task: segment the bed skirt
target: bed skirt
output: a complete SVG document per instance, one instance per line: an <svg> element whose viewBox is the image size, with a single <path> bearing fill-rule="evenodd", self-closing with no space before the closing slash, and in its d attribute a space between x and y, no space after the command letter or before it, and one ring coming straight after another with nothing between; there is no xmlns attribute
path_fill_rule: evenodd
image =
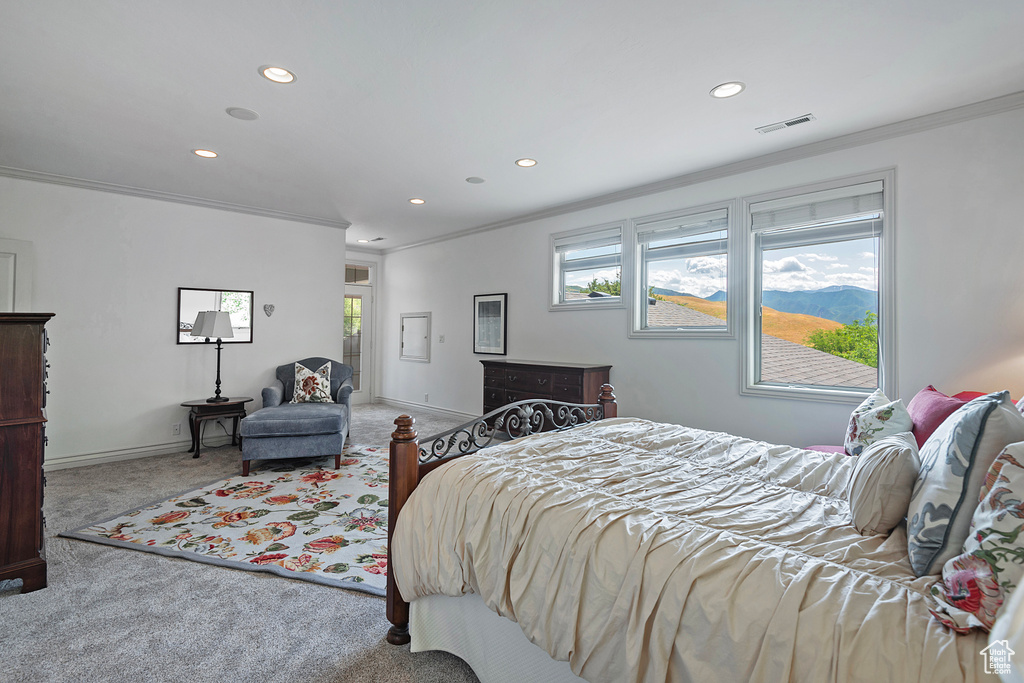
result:
<svg viewBox="0 0 1024 683"><path fill-rule="evenodd" d="M491 611L479 596L471 593L458 598L439 595L430 595L413 601L410 605L411 652L438 650L454 654L468 663L482 683L522 683L526 681L544 681L548 683L585 683L582 679L573 674L567 662L554 660L543 650L529 641L516 623Z"/></svg>

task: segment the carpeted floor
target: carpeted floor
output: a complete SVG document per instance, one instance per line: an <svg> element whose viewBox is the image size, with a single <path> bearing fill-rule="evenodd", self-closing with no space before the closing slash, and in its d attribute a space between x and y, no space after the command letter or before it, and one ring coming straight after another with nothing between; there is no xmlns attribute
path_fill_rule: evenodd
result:
<svg viewBox="0 0 1024 683"><path fill-rule="evenodd" d="M19 582L0 582L0 681L78 682L253 681L472 683L478 680L466 664L454 656L436 652L410 654L408 646L394 647L383 641L387 625L383 599L336 588L57 537L58 533L240 471L238 449L227 446L206 450L198 461L183 453L48 472L45 503L49 588L22 595ZM351 442L383 446L389 441L393 418L405 411L386 405L355 406ZM426 436L458 424L459 420L414 412L420 434Z"/></svg>

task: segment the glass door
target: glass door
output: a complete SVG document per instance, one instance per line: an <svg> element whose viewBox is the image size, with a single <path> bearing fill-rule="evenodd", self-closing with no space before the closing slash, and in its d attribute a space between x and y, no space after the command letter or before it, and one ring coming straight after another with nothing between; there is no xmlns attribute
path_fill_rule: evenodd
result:
<svg viewBox="0 0 1024 683"><path fill-rule="evenodd" d="M372 327L371 321L372 305L372 288L367 285L346 284L344 323L343 362L353 367L353 385L354 389L351 399L352 404L368 403L371 397L370 384L372 380L372 364L370 356Z"/></svg>

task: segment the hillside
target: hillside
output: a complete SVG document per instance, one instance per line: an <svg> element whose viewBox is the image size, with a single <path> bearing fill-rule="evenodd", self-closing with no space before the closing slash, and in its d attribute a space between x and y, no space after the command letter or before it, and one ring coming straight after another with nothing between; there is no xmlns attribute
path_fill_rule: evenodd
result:
<svg viewBox="0 0 1024 683"><path fill-rule="evenodd" d="M817 329L832 330L842 327L841 323L827 319L804 314L798 314L779 311L766 306L762 310L762 331L769 335L804 345L809 334ZM664 296L663 299L691 308L695 310L724 320L726 316L726 301L710 301L696 297L676 296Z"/></svg>
<svg viewBox="0 0 1024 683"><path fill-rule="evenodd" d="M867 311L877 314L878 310L877 292L853 286L830 286L818 290L790 291L767 290L762 293L763 304L778 311L795 314L804 314L845 324L849 324L855 320L863 320ZM704 300L710 302L724 302L726 297L724 292L718 291Z"/></svg>

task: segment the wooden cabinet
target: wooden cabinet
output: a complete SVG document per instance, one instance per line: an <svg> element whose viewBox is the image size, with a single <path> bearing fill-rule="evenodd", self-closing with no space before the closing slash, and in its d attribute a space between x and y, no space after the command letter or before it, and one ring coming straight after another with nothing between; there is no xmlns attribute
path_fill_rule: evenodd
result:
<svg viewBox="0 0 1024 683"><path fill-rule="evenodd" d="M487 413L508 403L528 399L550 399L573 403L596 404L601 385L609 383L610 365L593 365L511 360L481 360L484 367L483 412Z"/></svg>
<svg viewBox="0 0 1024 683"><path fill-rule="evenodd" d="M48 343L44 326L53 315L49 313L0 313L0 580L22 578L24 593L46 587L46 563L43 557L43 528L42 505L44 480L42 470L43 460L46 386L45 351Z"/></svg>

